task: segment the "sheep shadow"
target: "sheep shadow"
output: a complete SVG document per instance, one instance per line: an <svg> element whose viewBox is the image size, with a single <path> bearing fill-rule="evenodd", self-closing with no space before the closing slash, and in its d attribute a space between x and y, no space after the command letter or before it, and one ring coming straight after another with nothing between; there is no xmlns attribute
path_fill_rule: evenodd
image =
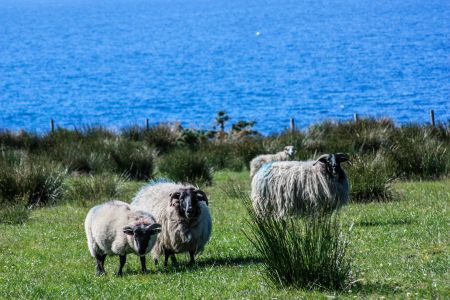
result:
<svg viewBox="0 0 450 300"><path fill-rule="evenodd" d="M219 257L221 258L214 257L203 259L198 260L192 265L187 262L179 262L176 267L170 264L166 270L162 267L156 267L160 271L171 273L176 272L185 272L194 271L201 268L227 267L232 267L249 265L262 263L262 258L255 256L249 256L245 257Z"/></svg>
<svg viewBox="0 0 450 300"><path fill-rule="evenodd" d="M354 223L355 226L368 227L382 226L397 225L409 225L417 222L415 220L407 219L392 219L390 220L362 220Z"/></svg>

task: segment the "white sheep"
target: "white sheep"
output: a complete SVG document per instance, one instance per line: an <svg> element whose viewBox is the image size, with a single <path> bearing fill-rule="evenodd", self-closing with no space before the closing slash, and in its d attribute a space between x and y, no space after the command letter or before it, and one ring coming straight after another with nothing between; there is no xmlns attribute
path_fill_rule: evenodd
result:
<svg viewBox="0 0 450 300"><path fill-rule="evenodd" d="M133 252L140 256L142 272L146 272L145 254L151 250L156 241L156 234L161 231L160 224L157 224L154 217L149 213L145 211L135 209L125 202L115 200L93 207L88 213L85 220L85 229L90 253L97 260L97 275L105 274L104 262L107 255L120 255L120 263L117 275L121 276L123 267L126 261L126 255Z"/></svg>
<svg viewBox="0 0 450 300"><path fill-rule="evenodd" d="M175 253L189 252L190 256L190 263L194 263L194 256L203 250L210 237L212 228L212 222L208 206L208 200L204 192L191 185L187 185L170 182L153 182L140 190L133 200L132 205L152 212L157 220L162 226L162 231L158 236L155 246L152 251L152 255L157 265L157 260L162 253L165 256L164 265L167 268L168 258L171 257L173 265L177 263Z"/></svg>
<svg viewBox="0 0 450 300"><path fill-rule="evenodd" d="M250 177L252 178L261 167L265 164L270 162L279 161L284 161L291 160L294 156L296 151L294 146L285 146L283 150L275 154L268 154L260 155L252 159L250 163Z"/></svg>
<svg viewBox="0 0 450 300"><path fill-rule="evenodd" d="M348 155L343 153L327 154L320 156L316 161L289 161L269 163L265 165L254 175L251 186L252 188L251 195L253 207L258 215L273 215L278 218L290 215L303 214L313 208L317 208L321 207L328 210L336 209L348 203L349 187L347 176L340 166L341 162L349 161Z"/></svg>

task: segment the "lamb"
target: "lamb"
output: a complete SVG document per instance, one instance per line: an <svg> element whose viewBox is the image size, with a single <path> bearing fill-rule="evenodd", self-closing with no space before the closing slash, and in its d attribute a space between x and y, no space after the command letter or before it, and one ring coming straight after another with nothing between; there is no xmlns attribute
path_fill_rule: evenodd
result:
<svg viewBox="0 0 450 300"><path fill-rule="evenodd" d="M98 276L105 273L104 262L107 255L119 255L120 259L120 263L117 275L121 276L123 273L123 267L126 261L126 255L133 252L140 256L141 266L142 272L146 272L145 254L151 250L156 241L156 236L161 230L161 225L156 223L155 219L150 213L141 210L137 210L126 203L121 201L113 200L97 206L93 207L88 213L85 220L85 229L90 253L96 260L97 264L96 268Z"/></svg>
<svg viewBox="0 0 450 300"><path fill-rule="evenodd" d="M135 197L132 203L133 206L150 211L155 215L157 222L162 225L162 230L151 253L156 265L160 255L165 254L164 267L167 267L169 257L171 257L172 264L177 265L175 253L189 252L191 265L195 262L195 255L203 250L210 237L212 228L212 223L210 213L208 207L208 199L205 193L196 187L188 184L180 184L172 182L153 182L142 189Z"/></svg>
<svg viewBox="0 0 450 300"><path fill-rule="evenodd" d="M348 203L349 185L347 176L339 164L349 160L349 155L342 153L336 154L324 154L314 161L289 161L269 163L264 165L255 175L252 180L251 187L251 197L254 210L259 215L273 215L278 218L290 215L301 215L309 212L314 208L322 208L329 211L336 209Z"/></svg>
<svg viewBox="0 0 450 300"><path fill-rule="evenodd" d="M284 161L291 160L295 154L296 152L295 147L293 146L286 146L283 150L275 154L270 154L260 155L251 160L250 165L250 177L253 178L253 177L260 168L265 164L270 162L279 161Z"/></svg>

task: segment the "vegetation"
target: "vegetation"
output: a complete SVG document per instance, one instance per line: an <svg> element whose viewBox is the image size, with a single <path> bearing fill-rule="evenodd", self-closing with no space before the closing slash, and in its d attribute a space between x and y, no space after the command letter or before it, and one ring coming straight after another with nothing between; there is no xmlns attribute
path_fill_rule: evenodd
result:
<svg viewBox="0 0 450 300"><path fill-rule="evenodd" d="M377 299L384 297L388 299L446 299L450 292L448 285L448 258L450 239L448 228L448 204L450 200L450 180L428 182L393 182L392 190L402 195L401 201L364 203L351 203L340 211L340 222L345 230L354 223L348 247L356 271L352 287L342 289L311 290L271 284L265 280L266 274L263 258L245 236L251 230L246 221L248 214L240 199L240 192L231 198L224 193L224 188L238 182L245 192L249 192L249 173L244 171L238 173L226 171L215 173L212 186L205 188L210 200L210 207L213 218L213 235L205 250L198 258L194 266L188 266L189 256L178 255L180 267L164 269L161 264L156 268L149 263L150 273L141 275L138 256L129 255L122 279L114 275L117 267L117 257L107 258L105 265L107 276L95 276L95 260L88 252L83 225L84 219L90 207L104 200L109 192L100 192L89 204L75 199L64 201L59 204L30 211L24 225L0 224L0 296L6 299L28 298L53 299L65 298L86 299L122 298L131 299L202 299L219 298L230 299L242 298L259 299L311 299L335 297L342 299L364 298ZM135 181L126 181L115 197L128 201L146 183ZM64 186L70 187L74 180L82 180L83 176L65 178ZM85 192L81 189L79 194L80 198Z"/></svg>
<svg viewBox="0 0 450 300"><path fill-rule="evenodd" d="M316 210L309 215L302 218L291 217L278 220L272 216L266 217L261 217L254 212L249 199L243 198L250 216L249 223L251 227L247 236L257 252L261 257L267 277L278 287L287 287L292 286L297 288L339 290L351 289L352 279L352 262L347 253L348 241L341 227L337 213L329 213L323 209Z"/></svg>

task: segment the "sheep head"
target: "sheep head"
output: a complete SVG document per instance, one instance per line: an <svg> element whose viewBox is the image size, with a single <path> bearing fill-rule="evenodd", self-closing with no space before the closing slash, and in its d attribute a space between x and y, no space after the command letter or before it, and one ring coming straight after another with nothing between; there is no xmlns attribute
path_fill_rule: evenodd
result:
<svg viewBox="0 0 450 300"><path fill-rule="evenodd" d="M320 156L313 164L314 165L320 163L324 165L328 173L336 177L340 177L343 176L343 171L341 167L340 168L340 163L345 162L349 160L349 158L348 154L344 153L338 153L334 154L325 154Z"/></svg>
<svg viewBox="0 0 450 300"><path fill-rule="evenodd" d="M134 237L134 244L136 252L140 255L144 255L147 253L149 242L152 236L155 235L161 231L161 225L156 223L152 224L145 222L138 222L132 225L128 225L123 228L123 232L126 234Z"/></svg>
<svg viewBox="0 0 450 300"><path fill-rule="evenodd" d="M208 199L203 191L199 189L191 188L180 188L179 191L170 194L171 199L170 200L170 206L174 206L178 208L179 214L183 216L188 220L196 217L201 213L201 209L198 202L203 201L208 205Z"/></svg>
<svg viewBox="0 0 450 300"><path fill-rule="evenodd" d="M290 157L292 158L295 155L296 151L295 146L291 146L293 145L284 147L283 151Z"/></svg>

